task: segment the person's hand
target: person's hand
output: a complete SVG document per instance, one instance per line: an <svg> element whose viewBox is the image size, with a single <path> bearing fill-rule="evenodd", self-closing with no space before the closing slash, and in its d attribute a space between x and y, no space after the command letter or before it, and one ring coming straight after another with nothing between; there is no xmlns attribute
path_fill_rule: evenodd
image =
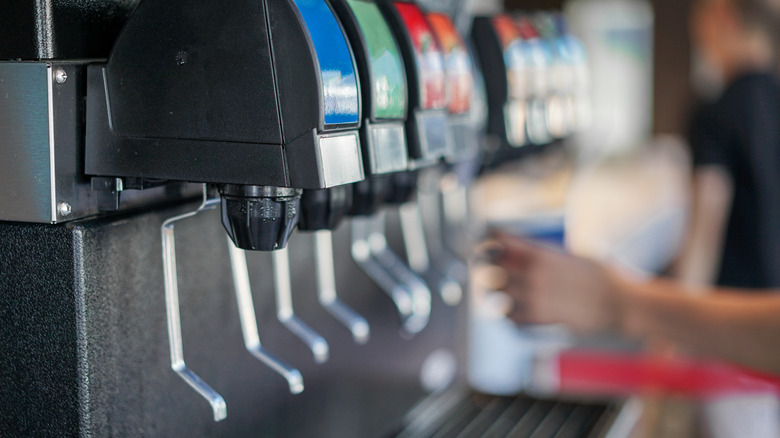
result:
<svg viewBox="0 0 780 438"><path fill-rule="evenodd" d="M608 269L596 262L544 248L508 234L498 233L494 236L490 258L506 272L506 284L503 289L514 300L514 307L508 316L518 323L531 324L563 323L580 334L591 334L618 329L620 318L618 279Z"/></svg>

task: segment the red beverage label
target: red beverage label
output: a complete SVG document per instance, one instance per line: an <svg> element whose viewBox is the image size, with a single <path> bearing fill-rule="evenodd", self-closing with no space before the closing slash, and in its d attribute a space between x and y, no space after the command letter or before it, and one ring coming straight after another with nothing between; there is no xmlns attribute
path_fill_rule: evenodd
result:
<svg viewBox="0 0 780 438"><path fill-rule="evenodd" d="M446 77L441 50L423 13L415 4L397 1L394 4L405 24L414 48L419 80L421 105L423 109L443 109L447 107Z"/></svg>
<svg viewBox="0 0 780 438"><path fill-rule="evenodd" d="M461 37L449 16L442 13L428 13L427 17L444 55L445 70L447 75L449 89L448 104L449 112L453 114L461 114L469 111L471 103L474 84L471 59L469 54Z"/></svg>

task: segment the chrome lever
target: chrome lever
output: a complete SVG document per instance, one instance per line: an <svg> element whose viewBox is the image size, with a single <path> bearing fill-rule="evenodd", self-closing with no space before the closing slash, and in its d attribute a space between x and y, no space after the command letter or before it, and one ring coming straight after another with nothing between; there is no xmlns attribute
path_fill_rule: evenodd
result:
<svg viewBox="0 0 780 438"><path fill-rule="evenodd" d="M278 320L291 332L306 344L311 350L317 363L323 363L327 361L329 356L329 346L326 340L305 323L296 316L293 309L291 283L289 263L289 253L287 248L283 248L272 252L272 257L275 281L275 287L277 314Z"/></svg>
<svg viewBox="0 0 780 438"><path fill-rule="evenodd" d="M259 337L259 333L250 283L245 251L237 247L228 236L227 240L235 289L241 325L245 346L249 353L286 379L291 393L298 394L304 390L304 385L301 373L296 369L289 366L262 347Z"/></svg>
<svg viewBox="0 0 780 438"><path fill-rule="evenodd" d="M370 335L369 325L365 318L361 316L337 297L333 250L332 235L331 230L321 230L314 233L314 242L318 290L318 299L321 305L333 316L350 330L355 341L360 344L366 343Z"/></svg>
<svg viewBox="0 0 780 438"><path fill-rule="evenodd" d="M461 284L467 281L468 266L450 253L444 245L441 228L443 224L439 207L439 190L430 193L420 190L418 194L418 200L407 203L401 207L401 223L410 264L415 271L429 278L433 277L433 281L437 284L442 300L449 305L458 305L462 299L463 291ZM426 234L422 208L424 207L430 222L437 228ZM412 254L425 254L426 263L412 264Z"/></svg>
<svg viewBox="0 0 780 438"><path fill-rule="evenodd" d="M470 203L468 186L461 182L456 174L450 173L443 177L439 186L442 198L443 225L444 223L442 238L446 248L447 248L455 254L461 253L463 249L459 246L454 246L451 241L460 239L467 234L467 229L470 218L469 211L469 205Z"/></svg>
<svg viewBox="0 0 780 438"><path fill-rule="evenodd" d="M430 319L431 307L431 293L425 281L421 278L394 253L388 244L384 233L385 227L385 217L383 212L379 212L370 219L369 249L371 253L383 267L411 292L412 304L412 313L404 324L404 329L411 334L416 334L426 327Z"/></svg>
<svg viewBox="0 0 780 438"><path fill-rule="evenodd" d="M431 223L437 224L439 231L433 233L432 248L436 254L441 254L435 258L445 260L448 270L443 272L462 283L468 282L468 266L462 257L447 242L454 239L453 233L458 229L462 229L468 221L468 192L465 186L458 180L457 175L450 173L443 176L437 185L434 194L436 199L429 203L421 203L421 208L429 205L428 214L432 216ZM457 237L465 236L465 232L461 232Z"/></svg>
<svg viewBox="0 0 780 438"><path fill-rule="evenodd" d="M227 414L226 404L222 396L186 366L184 359L179 300L174 227L177 222L193 217L204 211L214 209L220 202L220 198L209 198L207 187L204 183L202 204L194 211L170 218L163 222L161 228L163 269L166 309L166 314L171 362L171 368L188 384L210 403L212 408L214 421L220 421L226 418Z"/></svg>
<svg viewBox="0 0 780 438"><path fill-rule="evenodd" d="M352 237L351 248L351 254L353 259L356 263L373 281L377 286L391 298L397 309L403 324L412 315L413 309L413 300L411 294L407 288L399 282L372 256L369 242L370 228L370 219L363 217L356 217L352 219L351 228Z"/></svg>

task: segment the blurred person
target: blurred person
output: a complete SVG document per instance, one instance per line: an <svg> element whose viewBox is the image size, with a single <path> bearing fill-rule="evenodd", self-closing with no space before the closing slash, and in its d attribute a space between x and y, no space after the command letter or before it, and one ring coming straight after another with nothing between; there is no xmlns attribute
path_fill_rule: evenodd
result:
<svg viewBox="0 0 780 438"><path fill-rule="evenodd" d="M692 205L688 236L671 273L692 288L679 288L682 293L709 293L708 285L736 288L728 293L776 292L780 285L780 78L777 73L780 48L780 0L694 0L691 16L691 35L694 46L714 77L718 77L724 89L713 102L702 105L693 115L689 135L694 167L692 178ZM744 437L737 431L750 413L764 413L763 436L779 436L780 400L770 394L762 397L736 399L704 403L702 411L712 437ZM715 301L723 309L714 315L710 309L707 317L716 320L741 311L750 314L743 306L761 305L735 296L704 301L705 308ZM743 341L748 349L752 341L750 334L734 327L735 333L723 334L729 341L720 347L731 349ZM701 336L712 342L720 339L720 333L715 326ZM761 328L773 327L761 318L757 318ZM772 311L774 298L768 298L767 308Z"/></svg>
<svg viewBox="0 0 780 438"><path fill-rule="evenodd" d="M749 289L780 288L780 77L777 73L780 48L780 0L696 0L691 15L691 34L695 47L712 70L726 87L717 100L698 109L691 120L690 137L694 166L692 181L693 199L688 238L672 271L674 275L689 285L716 285Z"/></svg>
<svg viewBox="0 0 780 438"><path fill-rule="evenodd" d="M777 73L780 49L780 0L694 0L691 16L691 34L695 47L725 87L717 99L698 108L692 116L689 139L693 156L692 201L689 232L671 273L680 280L634 278L614 267L545 248L501 233L495 238L500 250L495 261L508 274L504 289L513 299L512 319L520 323L563 323L579 334L615 332L628 337L660 341L695 355L717 358L780 375L780 297L780 240L780 77ZM761 412L776 419L757 426L765 436L780 436L776 426L780 408L775 399L757 401L743 400L730 404L725 412L714 403L703 406L705 418L712 419L715 412L720 423L710 421L709 434L714 437L747 435L730 434L724 424L744 425L746 412Z"/></svg>

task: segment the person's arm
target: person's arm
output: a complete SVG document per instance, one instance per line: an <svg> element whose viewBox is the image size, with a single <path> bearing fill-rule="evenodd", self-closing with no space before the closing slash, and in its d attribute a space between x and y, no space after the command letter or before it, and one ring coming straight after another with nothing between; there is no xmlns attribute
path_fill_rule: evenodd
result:
<svg viewBox="0 0 780 438"><path fill-rule="evenodd" d="M644 284L621 280L616 297L620 303L620 329L624 334L636 337L661 337L692 353L719 358L757 369L780 373L780 315L780 295L747 293L743 291L717 289L719 293L694 296L686 287L672 281L659 279Z"/></svg>
<svg viewBox="0 0 780 438"><path fill-rule="evenodd" d="M692 178L692 200L687 237L672 270L672 275L687 285L696 286L714 285L720 264L726 229L731 209L734 189L732 179L727 171L719 165L709 165L695 168Z"/></svg>
<svg viewBox="0 0 780 438"><path fill-rule="evenodd" d="M496 235L499 250L493 260L508 273L504 291L514 298L515 308L510 316L519 323L563 323L582 334L595 333L611 330L633 337L648 338L658 337L670 341L686 350L739 363L754 368L780 373L780 303L780 294L745 294L735 290L693 297L686 286L670 280L636 281L593 261L546 249L508 235Z"/></svg>

